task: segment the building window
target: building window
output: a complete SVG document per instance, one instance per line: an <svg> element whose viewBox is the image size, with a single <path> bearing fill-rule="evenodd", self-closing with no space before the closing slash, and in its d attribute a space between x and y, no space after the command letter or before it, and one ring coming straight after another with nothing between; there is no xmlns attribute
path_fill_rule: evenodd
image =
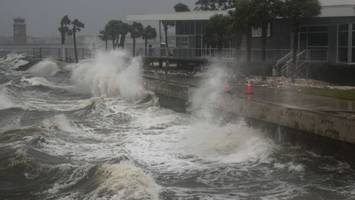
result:
<svg viewBox="0 0 355 200"><path fill-rule="evenodd" d="M176 46L179 48L187 48L189 45L189 38L187 37L183 37L184 36L180 37L177 37L176 40Z"/></svg>
<svg viewBox="0 0 355 200"><path fill-rule="evenodd" d="M262 28L260 27L252 27L252 31L251 33L253 38L261 38L262 36ZM267 32L267 37L271 37L271 23L268 23Z"/></svg>
<svg viewBox="0 0 355 200"><path fill-rule="evenodd" d="M305 49L309 50L309 55L311 60L315 60L324 61L328 59L328 42L329 38L328 27L326 26L304 26L306 27L301 27L299 48L303 50Z"/></svg>
<svg viewBox="0 0 355 200"><path fill-rule="evenodd" d="M349 47L348 49L349 39L349 25L347 24L341 24L343 25L338 25L338 61L347 63L348 62L348 58L349 52L348 53Z"/></svg>
<svg viewBox="0 0 355 200"><path fill-rule="evenodd" d="M355 63L355 24L352 24L352 63Z"/></svg>

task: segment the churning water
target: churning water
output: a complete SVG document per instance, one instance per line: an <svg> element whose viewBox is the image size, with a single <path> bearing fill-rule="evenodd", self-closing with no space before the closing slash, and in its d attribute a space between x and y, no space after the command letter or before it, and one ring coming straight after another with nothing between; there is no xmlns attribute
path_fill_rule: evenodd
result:
<svg viewBox="0 0 355 200"><path fill-rule="evenodd" d="M355 171L347 164L328 157L320 156L297 146L277 144L265 136L262 131L248 126L242 121L228 120L209 109L219 98L221 94L213 92L221 83L221 72L215 69L192 98L192 115L177 113L167 109L160 108L153 93L144 90L142 76L140 59L131 57L123 51L99 52L95 58L73 65L59 66L51 60L44 60L23 73L13 70L22 58L14 56L0 60L0 199L59 199L63 200L78 199L112 199L116 200L141 199L289 199L355 199Z"/></svg>

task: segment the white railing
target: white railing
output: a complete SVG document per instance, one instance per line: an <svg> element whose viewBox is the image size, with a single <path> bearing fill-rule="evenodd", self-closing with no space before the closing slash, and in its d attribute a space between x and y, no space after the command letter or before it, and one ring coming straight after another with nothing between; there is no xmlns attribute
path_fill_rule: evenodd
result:
<svg viewBox="0 0 355 200"><path fill-rule="evenodd" d="M274 67L274 68L278 73L280 75L290 76L291 75L296 75L300 73L311 63L324 63L328 62L328 49L326 48L314 48L310 49L307 49L297 53L296 58L296 63L294 67L291 67L291 66L293 62L293 56L292 51L288 53L277 61Z"/></svg>

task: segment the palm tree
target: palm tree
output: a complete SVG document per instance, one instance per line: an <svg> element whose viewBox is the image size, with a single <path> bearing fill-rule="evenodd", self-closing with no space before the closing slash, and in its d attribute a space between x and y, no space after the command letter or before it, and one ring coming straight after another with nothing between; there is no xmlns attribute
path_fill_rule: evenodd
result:
<svg viewBox="0 0 355 200"><path fill-rule="evenodd" d="M296 64L297 60L297 52L298 34L300 25L302 21L302 20L316 16L320 14L321 8L320 4L318 0L285 0L282 13L284 18L288 19L293 28L292 27L293 37L293 63Z"/></svg>
<svg viewBox="0 0 355 200"><path fill-rule="evenodd" d="M179 3L175 5L174 8L175 12L189 12L190 11L189 7L185 4L181 3Z"/></svg>
<svg viewBox="0 0 355 200"><path fill-rule="evenodd" d="M105 29L106 30L110 40L112 41L112 48L115 49L119 44L120 35L120 31L121 25L123 22L119 20L111 20L106 24Z"/></svg>
<svg viewBox="0 0 355 200"><path fill-rule="evenodd" d="M144 38L145 44L145 55L147 55L147 52L148 40L153 39L155 39L157 37L157 33L155 28L154 28L149 25L148 26L144 28L142 36L143 40Z"/></svg>
<svg viewBox="0 0 355 200"><path fill-rule="evenodd" d="M119 47L120 47L124 48L125 46L125 41L126 37L130 30L130 25L126 23L122 22L121 23L119 27L119 30L118 30L120 37Z"/></svg>
<svg viewBox="0 0 355 200"><path fill-rule="evenodd" d="M77 19L74 19L74 21L72 21L71 26L72 24L72 28L69 32L69 34L73 36L74 50L75 57L75 61L77 62L79 61L78 57L77 46L76 37L76 33L81 31L81 28L82 30L85 26L84 23L83 23Z"/></svg>
<svg viewBox="0 0 355 200"><path fill-rule="evenodd" d="M143 32L143 28L144 29L142 24L141 23L133 22L133 23L130 27L130 34L133 41L133 56L135 56L136 50L136 39L140 37L142 37Z"/></svg>
<svg viewBox="0 0 355 200"><path fill-rule="evenodd" d="M165 39L166 47L168 47L168 30L169 26L173 26L176 24L172 21L162 21L162 23L164 31Z"/></svg>
<svg viewBox="0 0 355 200"><path fill-rule="evenodd" d="M62 54L62 59L64 62L65 58L65 51L64 44L65 46L66 35L67 35L69 31L69 27L67 26L69 26L71 22L68 16L69 15L65 15L65 17L64 15L60 22L60 27L58 29L61 35Z"/></svg>
<svg viewBox="0 0 355 200"><path fill-rule="evenodd" d="M107 29L105 27L105 29L100 31L99 34L99 38L103 41L105 42L105 49L107 52L108 46L108 41L110 37L109 36Z"/></svg>

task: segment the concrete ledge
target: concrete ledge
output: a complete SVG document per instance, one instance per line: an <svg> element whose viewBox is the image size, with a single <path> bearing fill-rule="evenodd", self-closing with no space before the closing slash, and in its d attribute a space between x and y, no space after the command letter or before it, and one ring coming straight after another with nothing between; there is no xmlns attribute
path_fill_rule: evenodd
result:
<svg viewBox="0 0 355 200"><path fill-rule="evenodd" d="M288 107L276 104L254 100L252 96L249 98L225 94L217 109L219 109L225 112L229 112L236 115L247 118L274 124L292 129L333 139L338 141L355 144L355 120L340 116L330 114L326 112L320 112L294 107ZM171 98L176 99L173 104L180 107L186 105L189 99L189 95L193 92L195 86L158 79L145 77L145 85L147 89L154 91L157 95L171 100ZM175 110L182 111L185 109L175 109ZM163 104L168 104L165 100Z"/></svg>

